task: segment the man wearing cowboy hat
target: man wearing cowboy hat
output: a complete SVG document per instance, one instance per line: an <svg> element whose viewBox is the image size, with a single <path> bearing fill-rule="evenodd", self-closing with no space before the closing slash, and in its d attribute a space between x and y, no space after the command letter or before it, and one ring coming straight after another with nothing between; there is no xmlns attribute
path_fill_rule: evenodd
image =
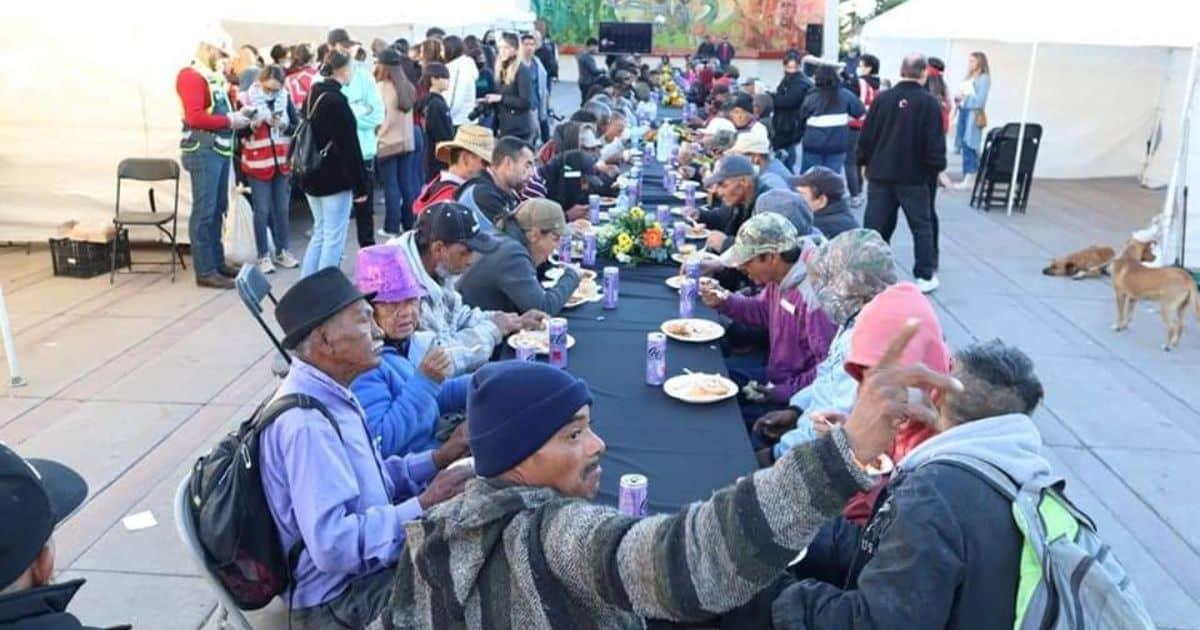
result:
<svg viewBox="0 0 1200 630"><path fill-rule="evenodd" d="M298 628L338 627L339 620L353 627L364 627L385 608L390 597L390 571L405 547L404 523L422 516L425 510L459 493L468 476L474 475L469 465L438 474L451 463L454 455L442 450L382 458L378 443L367 430L364 411L349 388L356 377L379 366L385 337L374 319L370 301L376 294L360 292L338 268L325 268L301 280L280 298L275 316L285 333L283 344L293 355L291 368L275 395L304 394L320 402L328 411L328 421L319 410L296 408L285 412L260 435L260 465L263 488L284 549L304 543L288 598L292 608L291 623Z"/></svg>
<svg viewBox="0 0 1200 630"><path fill-rule="evenodd" d="M464 124L459 126L452 140L438 143L436 147L436 157L439 162L450 165L423 188L413 204L413 213L418 215L432 204L444 201L453 201L462 184L480 174L489 165L495 146L495 138L491 131L479 125L473 124Z"/></svg>

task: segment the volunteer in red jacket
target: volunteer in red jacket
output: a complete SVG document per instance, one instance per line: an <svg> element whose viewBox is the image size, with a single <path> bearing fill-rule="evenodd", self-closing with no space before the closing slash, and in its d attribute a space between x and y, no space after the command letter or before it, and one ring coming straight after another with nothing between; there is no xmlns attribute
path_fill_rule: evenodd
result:
<svg viewBox="0 0 1200 630"><path fill-rule="evenodd" d="M250 184L259 269L265 274L275 272L275 265L290 269L299 266L299 262L288 250L291 185L288 158L291 137L298 123L298 117L289 95L283 91L285 72L282 66L272 65L264 69L247 92L247 103L256 110L250 127L241 133L241 169ZM268 226L275 250L269 252Z"/></svg>
<svg viewBox="0 0 1200 630"><path fill-rule="evenodd" d="M182 105L181 161L191 180L192 206L188 228L197 285L211 288L232 289L237 270L224 262L224 252L221 241L221 218L228 207L228 184L232 151L233 131L250 125L249 108L234 112L228 97L229 87L219 65L232 48L229 36L215 28L202 37L191 65L180 70L176 80L176 90Z"/></svg>
<svg viewBox="0 0 1200 630"><path fill-rule="evenodd" d="M489 165L495 146L495 137L489 129L475 124L465 124L458 127L452 141L439 142L436 146L436 160L450 165L447 169L442 171L422 189L413 205L414 215L420 215L426 207L442 201L454 201L462 184L476 177Z"/></svg>

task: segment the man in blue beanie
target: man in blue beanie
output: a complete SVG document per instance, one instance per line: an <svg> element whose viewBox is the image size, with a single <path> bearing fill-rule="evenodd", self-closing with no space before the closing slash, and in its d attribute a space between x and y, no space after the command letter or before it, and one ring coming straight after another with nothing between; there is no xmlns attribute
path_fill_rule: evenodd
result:
<svg viewBox="0 0 1200 630"><path fill-rule="evenodd" d="M936 413L923 403L909 403L908 387L920 387L937 395L962 388L955 380L920 367L898 368L895 363L918 326L912 321L890 346L880 366L868 374L848 420L823 438L792 450L771 468L760 470L677 514L638 518L587 502L597 491L605 445L590 427L591 395L585 383L566 372L544 364L512 361L487 364L473 375L468 396L469 439L478 477L467 484L463 494L428 511L425 518L406 524L408 547L397 566L391 608L375 625L385 628L643 628L645 617L684 622L706 620L745 604L783 571L826 519L837 516L848 497L874 484L862 462L873 462L892 442L895 427L905 419L932 422Z"/></svg>

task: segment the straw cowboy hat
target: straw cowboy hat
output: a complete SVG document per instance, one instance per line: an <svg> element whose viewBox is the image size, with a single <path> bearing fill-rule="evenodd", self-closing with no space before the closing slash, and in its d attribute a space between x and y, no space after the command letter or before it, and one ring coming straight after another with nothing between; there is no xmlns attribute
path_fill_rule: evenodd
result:
<svg viewBox="0 0 1200 630"><path fill-rule="evenodd" d="M458 127L453 140L438 143L436 147L436 159L446 164L450 164L450 149L457 148L465 150L479 157L484 161L490 163L495 144L495 140L491 130L475 124L465 124Z"/></svg>

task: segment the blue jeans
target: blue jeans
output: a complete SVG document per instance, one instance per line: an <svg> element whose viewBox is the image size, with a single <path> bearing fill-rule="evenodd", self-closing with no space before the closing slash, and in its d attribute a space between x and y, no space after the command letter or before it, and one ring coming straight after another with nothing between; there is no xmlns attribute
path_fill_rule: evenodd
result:
<svg viewBox="0 0 1200 630"><path fill-rule="evenodd" d="M404 201L402 209L402 222L405 230L412 229L414 222L412 207L413 203L420 194L422 187L426 181L424 156L426 147L426 141L425 132L418 126L414 126L414 150L402 157L398 168L401 191L404 197Z"/></svg>
<svg viewBox="0 0 1200 630"><path fill-rule="evenodd" d="M289 210L291 194L291 182L287 176L277 175L267 182L252 177L248 178L251 190L251 199L254 221L254 231L258 255L260 259L272 254L277 254L288 248ZM268 252L268 225L275 248L274 252Z"/></svg>
<svg viewBox="0 0 1200 630"><path fill-rule="evenodd" d="M353 204L353 192L348 190L330 195L318 197L310 195L306 196L314 218L313 233L304 256L301 269L301 278L306 277L323 268L340 266L341 259L345 244L350 214Z"/></svg>
<svg viewBox="0 0 1200 630"><path fill-rule="evenodd" d="M829 168L835 172L841 174L845 163L846 153L819 154L811 151L805 151L802 156L802 173L816 166L824 166Z"/></svg>
<svg viewBox="0 0 1200 630"><path fill-rule="evenodd" d="M410 211L408 217L411 218L411 204L402 191L400 184L400 163L403 156L412 154L399 154L377 158L376 166L378 180L384 191L385 212L383 230L393 234L399 234L401 225L406 217L403 212L406 202Z"/></svg>
<svg viewBox="0 0 1200 630"><path fill-rule="evenodd" d="M968 122L970 111L959 108L955 130L955 138L954 147L957 152L962 153L964 146L964 137Z"/></svg>
<svg viewBox="0 0 1200 630"><path fill-rule="evenodd" d="M962 147L962 163L964 176L968 176L977 173L979 169L979 161L978 152L964 143Z"/></svg>
<svg viewBox="0 0 1200 630"><path fill-rule="evenodd" d="M222 218L228 208L228 182L231 158L219 154L211 150L201 148L191 152L184 152L181 157L182 165L190 174L192 197L192 209L189 218L188 231L193 259L194 270L197 278L218 273L224 262L224 252L221 240L222 232Z"/></svg>

